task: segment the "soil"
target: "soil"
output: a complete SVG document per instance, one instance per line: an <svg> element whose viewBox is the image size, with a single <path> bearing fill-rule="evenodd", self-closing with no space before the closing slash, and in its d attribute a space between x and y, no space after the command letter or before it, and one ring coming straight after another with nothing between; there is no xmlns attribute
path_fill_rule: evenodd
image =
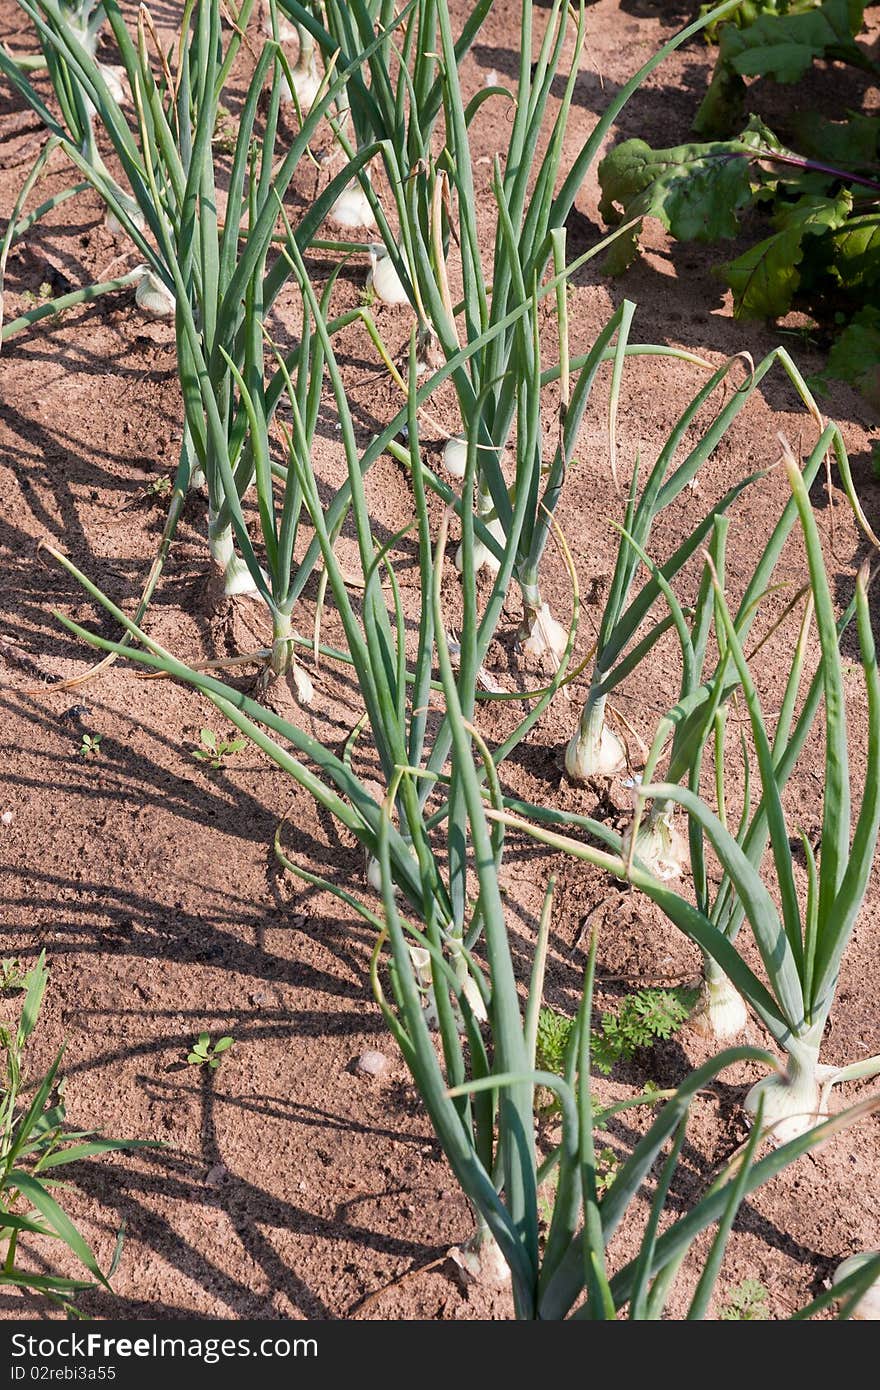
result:
<svg viewBox="0 0 880 1390"><path fill-rule="evenodd" d="M142 680L122 662L78 690L57 683L89 668L90 652L60 627L53 609L113 634L80 589L37 546L55 544L121 606L133 610L164 522L161 498L145 490L175 466L181 430L172 327L142 317L129 290L73 311L13 340L2 350L0 648L2 728L0 859L3 872L3 955L29 962L45 948L52 976L30 1063L35 1075L65 1043L66 1105L74 1126L163 1145L81 1166L65 1202L106 1269L122 1221L126 1239L112 1294L85 1294L81 1307L96 1318L474 1318L511 1316L507 1293L462 1286L446 1253L469 1235L473 1224L368 987L372 931L332 895L300 886L277 866L271 840L283 814L286 853L342 883L362 883L361 852L257 749L237 751L216 772L192 757L202 726L224 732L212 705L181 684ZM842 1257L880 1244L880 1122L870 1117L785 1173L743 1204L731 1241L714 1310L747 1277L767 1287L770 1316L781 1319L821 1289ZM695 950L645 903L590 870L511 838L503 869L515 955L526 973L547 875L558 873L547 999L570 1012L581 989L586 928L599 927L599 1006L645 983L694 981L699 964ZM779 327L738 323L712 269L712 249L675 245L650 224L643 257L622 282L610 283L592 261L577 275L570 312L578 349L590 344L624 294L638 303L635 338L684 346L716 361L746 350L757 360L781 340ZM265 643L266 629L254 603L216 600L207 572L204 502L191 498L147 619L148 631L190 661L234 655ZM54 294L121 272L133 259L105 228L97 199L85 194L62 204L11 250L6 279L7 322L49 283ZM589 416L559 511L585 597L577 655L589 650L607 591L622 501L609 474L606 425L598 405ZM691 4L594 3L567 139L571 157L618 86L694 12ZM774 370L692 491L671 507L654 534L654 554L669 554L678 532L736 479L779 458L778 432L807 449L815 432L786 378ZM876 870L843 967L824 1058L838 1064L880 1051L875 988L880 968L880 900ZM642 359L626 374L618 427L619 468L627 481L636 453L650 457L702 378L684 361ZM611 138L638 135L657 145L684 142L712 62L709 49L694 42L659 69L624 111ZM557 699L503 771L508 793L595 815L596 789L573 789L562 777L562 754L585 692ZM698 1099L672 1203L680 1211L743 1138L740 1101L756 1070L740 1066ZM783 137L793 101L829 111L878 101L863 77L832 64L795 89L757 84L755 104ZM728 585L741 593L786 495L779 468L744 496L731 531ZM839 602L846 603L868 548L852 522L836 477L813 492ZM710 1049L686 1030L596 1085L603 1098L678 1082ZM343 341L342 356L364 437L398 408L392 385L357 324ZM495 75L508 86L517 62L518 0L498 0L460 76L467 96ZM864 510L878 528L880 492L869 465L874 419L858 395L834 385L822 406L843 428ZM7 89L0 93L0 212L8 215L43 136ZM678 694L667 647L623 689L617 706L643 741ZM303 726L338 747L362 713L355 684L324 663ZM506 142L506 109L488 101L474 124L479 203L490 248L492 155ZM395 533L411 516L405 475L386 457L368 475L379 535ZM796 820L815 841L821 821L821 728L789 787ZM500 682L529 677L513 647L519 604L513 595L490 660ZM571 257L599 236L598 189L589 179L568 225ZM864 775L864 689L856 665L847 674L854 786ZM199 1032L236 1039L217 1071L186 1065L186 1053ZM314 463L324 485L340 478L340 451L328 409ZM760 694L771 708L790 625L769 642ZM567 615L571 599L563 564L552 554L543 583L555 613ZM0 38L17 50L29 46L23 15L10 0L0 0ZM381 330L394 350L404 350L411 326L406 310L376 307ZM823 366L816 343L796 330L785 340L807 376ZM0 1298L1 1316L51 1316L44 1303L10 1291ZM449 396L432 406L436 451L458 422ZM634 1251L643 1204L611 1247L613 1263ZM683 1270L671 1312L685 1308L705 1242ZM480 723L491 741L509 728L512 714L488 705ZM340 283L340 305L358 303L366 258ZM624 1150L645 1120L611 1126L608 1145ZM804 556L792 545L781 566L788 581L803 583ZM381 1075L364 1075L355 1063L367 1049L385 1055ZM628 802L619 782L607 790L605 814L620 817ZM72 181L60 159L45 180L46 197ZM295 619L309 632L315 595L309 590ZM405 601L414 603L417 573L401 564ZM312 168L295 185L292 205L312 195ZM83 733L102 736L97 756L80 756ZM453 621L457 589L450 563L445 591ZM173 26L175 8L158 5L157 20ZM767 1042L754 1021L748 1038Z"/></svg>

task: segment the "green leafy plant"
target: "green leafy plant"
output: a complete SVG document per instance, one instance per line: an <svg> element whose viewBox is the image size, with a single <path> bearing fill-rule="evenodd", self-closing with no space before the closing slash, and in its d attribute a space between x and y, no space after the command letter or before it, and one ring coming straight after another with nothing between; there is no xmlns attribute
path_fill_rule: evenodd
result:
<svg viewBox="0 0 880 1390"><path fill-rule="evenodd" d="M763 1284L756 1280L746 1279L729 1291L727 1301L719 1308L718 1316L719 1320L766 1320L770 1319L769 1292Z"/></svg>
<svg viewBox="0 0 880 1390"><path fill-rule="evenodd" d="M200 733L200 745L192 751L193 759L208 763L212 769L217 770L223 767L227 758L247 746L247 740L243 738L238 738L219 740L216 734L209 728L201 728Z"/></svg>
<svg viewBox="0 0 880 1390"><path fill-rule="evenodd" d="M867 565L858 575L853 602L866 692L867 762L861 805L853 818L839 636L850 615L836 622L818 532L802 470L786 448L784 459L803 536L822 659L797 723L791 728L803 664L803 624L789 674L775 739L771 741L741 639L716 571L708 557L722 655L715 677L694 705L684 700L669 717L672 727L690 728L688 739L699 752L721 704L728 660L733 664L748 714L760 782L760 802L753 816L748 791L738 827L726 806L723 771L717 779L719 811L715 814L697 792L694 760L687 788L671 782L637 786L636 798L676 802L688 812L698 907L642 868L632 850L622 858L501 813L506 824L521 826L536 838L627 879L653 900L710 958L757 1015L786 1056L786 1070L769 1075L753 1087L745 1103L753 1113L760 1103L766 1121L779 1139L807 1132L825 1112L832 1085L880 1073L880 1056L841 1067L827 1067L819 1061L820 1045L834 998L840 965L867 887L880 829L880 684L867 595ZM820 854L801 832L808 879L805 901L800 900L792 865L791 834L782 805L782 793L822 696L826 706L823 817ZM763 963L766 981L758 977L734 947L741 921L748 920ZM720 860L725 878L713 909L707 887L703 836ZM766 840L771 846L777 906L760 872ZM824 455L826 444L821 439L805 471Z"/></svg>
<svg viewBox="0 0 880 1390"><path fill-rule="evenodd" d="M236 1044L232 1036L224 1036L212 1043L209 1032L204 1032L199 1034L187 1056L187 1063L198 1066L206 1066L211 1070L216 1070L220 1065L224 1055Z"/></svg>
<svg viewBox="0 0 880 1390"><path fill-rule="evenodd" d="M78 751L79 755L85 758L93 758L99 756L102 737L101 733L93 734L83 733Z"/></svg>
<svg viewBox="0 0 880 1390"><path fill-rule="evenodd" d="M673 1036L687 1018L693 1002L693 991L647 988L626 996L622 999L617 1013L604 1012L599 1027L593 1031L591 1046L592 1062L597 1071L607 1075L617 1063L631 1061L638 1049L650 1047L655 1041ZM574 1020L542 1007L538 1022L536 1056L539 1069L563 1075L565 1053L569 1043Z"/></svg>
<svg viewBox="0 0 880 1390"><path fill-rule="evenodd" d="M598 1193L605 1194L612 1187L621 1167L621 1160L614 1150L606 1146L596 1152L596 1187Z"/></svg>
<svg viewBox="0 0 880 1390"><path fill-rule="evenodd" d="M818 59L843 63L876 76L880 70L854 38L862 28L867 0L790 0L785 5L765 4L742 6L734 13L735 23L721 22L709 26L707 32L717 34L720 51L711 83L694 125L700 134L729 130L731 121L735 121L746 94L746 78L769 76L781 83L791 84L799 81Z"/></svg>
<svg viewBox="0 0 880 1390"><path fill-rule="evenodd" d="M624 997L616 1014L604 1012L599 1028L594 1035L592 1046L593 1064L598 1071L608 1074L617 1063L631 1061L638 1049L650 1047L655 1041L672 1037L686 1020L693 1001L690 992L683 990L644 989Z"/></svg>
<svg viewBox="0 0 880 1390"><path fill-rule="evenodd" d="M18 958L2 958L0 962L0 991L11 992L29 988L31 974Z"/></svg>
<svg viewBox="0 0 880 1390"><path fill-rule="evenodd" d="M573 1019L548 1007L542 1007L539 1012L536 1033L536 1061L540 1069L563 1075L565 1054L568 1046L574 1024Z"/></svg>
<svg viewBox="0 0 880 1390"><path fill-rule="evenodd" d="M171 477L167 475L161 475L148 484L144 490L146 498L158 498L163 500L169 498L171 494L173 486L173 481Z"/></svg>
<svg viewBox="0 0 880 1390"><path fill-rule="evenodd" d="M57 1175L59 1169L109 1152L144 1147L151 1142L104 1139L93 1132L68 1130L59 1071L63 1053L59 1052L46 1073L38 1079L28 1100L23 1093L30 1088L24 1071L26 1047L36 1028L48 980L44 951L26 975L27 989L17 1026L0 1025L0 1046L4 1055L5 1078L0 1097L0 1249L4 1252L0 1270L0 1284L39 1292L73 1316L77 1316L76 1295L100 1286L107 1290L122 1251L121 1231L107 1275L100 1270L95 1255L54 1195L65 1190ZM61 1241L88 1272L89 1279L58 1275L41 1260L42 1273L22 1266L18 1256L33 1236Z"/></svg>
<svg viewBox="0 0 880 1390"><path fill-rule="evenodd" d="M806 1L784 6L744 6L719 27L720 54L712 83L694 125L707 140L656 151L639 139L624 141L600 163L601 211L609 225L636 220L610 248L605 264L610 273L622 273L637 254L642 218L656 217L677 240L713 243L737 235L744 213L757 209L772 229L738 258L717 266L717 273L732 290L737 318L782 318L794 309L807 312L824 328L832 344L824 376L850 381L880 408L880 323L873 305L880 283L880 182L877 177L880 117L849 110L834 121L815 111L793 119L799 151L786 147L755 114L733 140L745 92L744 76L771 76L781 82L796 82L818 57L847 62L877 75L880 70L853 39L862 25L863 0Z"/></svg>
<svg viewBox="0 0 880 1390"><path fill-rule="evenodd" d="M44 302L51 296L52 286L47 282L42 282L37 293L27 290L23 293L22 298L25 304L30 305L35 305L39 303Z"/></svg>
<svg viewBox="0 0 880 1390"><path fill-rule="evenodd" d="M823 0L740 0L738 7L722 21L716 21L709 24L704 32L706 41L713 44L718 42L720 31L724 24L732 24L741 29L749 27L762 15L784 14L803 12L817 8ZM701 8L700 14L707 15L711 12L712 6L705 3Z"/></svg>

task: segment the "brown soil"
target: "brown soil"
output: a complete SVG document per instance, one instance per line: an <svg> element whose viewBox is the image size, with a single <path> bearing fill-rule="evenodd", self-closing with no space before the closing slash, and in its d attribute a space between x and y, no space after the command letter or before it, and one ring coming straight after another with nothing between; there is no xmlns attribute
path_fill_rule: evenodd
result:
<svg viewBox="0 0 880 1390"><path fill-rule="evenodd" d="M77 692L53 689L53 682L86 669L89 653L58 626L53 608L92 624L97 616L76 585L36 552L42 539L59 546L118 603L134 607L164 519L144 488L175 465L181 422L171 328L142 319L130 293L104 299L14 340L2 355L0 667L3 732L0 852L4 882L3 954L30 960L44 947L53 973L32 1064L45 1066L64 1040L68 1114L77 1127L163 1142L164 1147L86 1165L66 1200L106 1268L121 1220L127 1237L112 1296L87 1295L82 1306L95 1317L483 1318L510 1315L506 1297L461 1289L444 1254L471 1231L471 1220L369 992L370 930L331 895L297 887L276 868L270 841L290 803L288 853L343 882L361 882L361 854L263 755L246 749L214 773L191 758L202 726L219 727L216 710L185 687L136 679L122 664ZM769 1288L772 1317L781 1318L819 1290L841 1257L880 1244L879 1124L870 1119L792 1169L744 1204L731 1242L721 1289L753 1277ZM504 869L514 951L526 967L548 872L559 873L548 1002L569 1009L581 989L584 927L599 924L601 1005L646 981L694 978L697 953L637 897L620 894L599 875L511 840ZM589 343L624 294L638 301L637 337L695 348L715 361L746 348L757 359L778 342L778 331L734 322L705 247L675 246L649 226L644 259L620 285L590 266L577 278L572 314L580 345ZM191 500L148 618L149 631L188 659L230 655L266 640L252 605L219 605L207 594L204 503ZM128 263L89 195L61 207L12 250L7 273L7 321L47 282L57 294ZM601 1L591 7L587 55L577 87L568 143L573 154L612 92L692 11L691 5ZM590 416L559 512L587 600L577 650L589 649L612 565L614 537L605 519L623 511L608 474L605 424L598 408ZM789 384L775 372L692 494L672 507L655 534L655 553L668 553L680 525L739 477L778 458L777 431L806 445L814 436ZM875 980L880 972L880 906L876 873L843 969L825 1060L840 1063L879 1051ZM629 371L618 429L621 472L656 446L696 387L697 370L682 363L646 360ZM711 59L696 43L663 66L626 110L615 133L668 144L685 139ZM596 797L561 780L561 752L578 712L579 686L570 701L558 699L504 771L510 793L594 814ZM699 1100L673 1204L684 1206L743 1136L738 1106L751 1071L740 1069ZM779 470L743 499L731 537L730 587L745 583L786 492ZM0 211L8 214L37 148L38 129L7 91L0 95ZM460 76L469 94L494 70L507 83L516 64L517 0L499 0ZM618 1071L600 1092L622 1096L651 1081L675 1085L708 1050L685 1032ZM869 469L871 418L862 400L841 386L825 402L845 432L865 510L878 526L880 493ZM343 355L364 432L398 407L368 341L352 330ZM837 489L814 491L840 601L866 552ZM322 666L305 724L332 745L341 743L361 714L354 684ZM623 692L618 706L643 739L677 694L661 657ZM392 534L410 515L405 477L384 458L368 480L382 529ZM480 206L491 226L491 157L505 142L504 111L488 102L475 125ZM858 104L863 80L834 67L797 89L798 100L828 109ZM790 789L800 823L812 834L820 822L816 744ZM185 1053L199 1031L233 1034L237 1044L214 1075L186 1066ZM569 254L578 254L599 234L596 187L588 185L570 224ZM862 688L855 668L848 679L855 783L864 767ZM518 604L513 597L492 656L499 678L508 681ZM325 482L339 477L339 453L329 415L314 463ZM761 112L784 133L793 93L760 89ZM378 318L392 348L404 348L411 327L405 311L382 309ZM562 564L550 557L545 590L561 617L570 600ZM13 0L1 0L0 38L20 48L27 40ZM3 1316L45 1315L45 1305L9 1293L0 1299ZM353 1063L369 1047L387 1055L384 1075L361 1077ZM789 339L805 374L822 366L811 343ZM608 1144L626 1147L642 1120L612 1126ZM777 680L771 645L760 685L771 705ZM102 734L99 757L77 755L83 731ZM505 712L483 718L490 739L511 726ZM617 1239L613 1259L633 1251L634 1225ZM356 303L362 281L359 267L339 292ZM433 417L454 431L455 415L444 396ZM45 184L53 192L71 181L60 162ZM792 548L786 576L802 582L803 558ZM690 1262L675 1309L698 1275ZM307 599L297 619L305 631L313 620Z"/></svg>

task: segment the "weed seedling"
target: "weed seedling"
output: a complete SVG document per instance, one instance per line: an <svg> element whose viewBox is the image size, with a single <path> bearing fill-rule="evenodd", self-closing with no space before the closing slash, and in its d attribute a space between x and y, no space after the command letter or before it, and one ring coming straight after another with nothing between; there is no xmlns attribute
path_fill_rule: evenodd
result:
<svg viewBox="0 0 880 1390"><path fill-rule="evenodd" d="M217 735L210 729L203 727L200 731L200 746L194 749L192 755L197 760L208 763L210 767L216 770L222 767L227 756L244 748L247 740L243 738L227 740L218 740Z"/></svg>
<svg viewBox="0 0 880 1390"><path fill-rule="evenodd" d="M644 989L623 998L618 1015L603 1013L600 1027L594 1034L592 1048L592 1061L597 1071L607 1075L616 1063L631 1060L639 1048L651 1046L655 1041L670 1038L687 1019L690 1005L686 1000L687 991L673 990Z"/></svg>
<svg viewBox="0 0 880 1390"><path fill-rule="evenodd" d="M223 1055L234 1046L234 1039L230 1036L221 1037L216 1043L212 1044L209 1033L203 1032L198 1037L187 1057L187 1063L201 1067L206 1065L212 1070L216 1070L220 1065Z"/></svg>
<svg viewBox="0 0 880 1390"><path fill-rule="evenodd" d="M536 1046L536 1063L539 1069L559 1075L564 1075L564 1059L573 1021L550 1008L542 1008L539 1015Z"/></svg>
<svg viewBox="0 0 880 1390"><path fill-rule="evenodd" d="M614 1150L609 1147L605 1147L597 1152L596 1157L597 1170L595 1179L597 1190L600 1194L606 1192L613 1184L620 1166L620 1161Z"/></svg>
<svg viewBox="0 0 880 1390"><path fill-rule="evenodd" d="M685 1021L693 1001L692 991L645 989L623 998L618 1014L604 1013L599 1028L593 1031L591 1046L591 1059L596 1071L608 1075L616 1063L631 1060L638 1048L651 1046L656 1040L670 1038ZM537 1058L540 1068L561 1075L564 1071L564 1058L573 1020L544 1007L540 1012L537 1036Z"/></svg>
<svg viewBox="0 0 880 1390"><path fill-rule="evenodd" d="M212 142L213 148L222 154L233 155L236 149L238 136L237 126L233 117L227 107L220 103L217 108L217 117Z"/></svg>
<svg viewBox="0 0 880 1390"><path fill-rule="evenodd" d="M82 735L82 740L78 750L81 757L88 758L92 758L97 756L100 752L100 746L102 738L102 734L97 734L91 735L86 733Z"/></svg>
<svg viewBox="0 0 880 1390"><path fill-rule="evenodd" d="M24 291L22 298L23 302L30 307L46 301L51 297L52 291L52 285L48 282L42 282L37 293L29 290Z"/></svg>
<svg viewBox="0 0 880 1390"><path fill-rule="evenodd" d="M30 981L30 972L26 970L19 958L5 958L0 961L0 991L7 992L12 992L28 988Z"/></svg>
<svg viewBox="0 0 880 1390"><path fill-rule="evenodd" d="M755 1280L745 1280L730 1291L729 1301L720 1308L719 1320L769 1320L770 1314L768 1303L769 1293L763 1284Z"/></svg>

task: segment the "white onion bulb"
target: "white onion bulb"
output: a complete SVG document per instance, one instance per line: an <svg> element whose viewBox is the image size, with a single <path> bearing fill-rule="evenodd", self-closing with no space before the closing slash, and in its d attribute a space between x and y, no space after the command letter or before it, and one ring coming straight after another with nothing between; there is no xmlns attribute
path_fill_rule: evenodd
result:
<svg viewBox="0 0 880 1390"><path fill-rule="evenodd" d="M604 722L600 712L597 718L589 721L589 726L584 732L579 728L568 743L565 756L565 767L567 775L575 782L585 782L595 777L613 777L627 766L627 751L622 739Z"/></svg>
<svg viewBox="0 0 880 1390"><path fill-rule="evenodd" d="M480 540L475 538L473 550L473 563L476 573L485 568L493 575L498 573L501 567L501 562L495 554ZM488 531L503 549L506 542L506 536L501 521L496 517L486 523ZM459 546L455 559L455 565L460 574L463 568L463 547Z"/></svg>
<svg viewBox="0 0 880 1390"><path fill-rule="evenodd" d="M138 205L131 196L116 188L116 198L131 221L139 231L144 231L146 226L145 219ZM107 208L104 219L107 230L115 237L120 237L128 234L127 230L122 224L111 209Z"/></svg>
<svg viewBox="0 0 880 1390"><path fill-rule="evenodd" d="M145 266L135 292L135 300L138 307L150 317L159 319L173 317L175 313L176 303L174 296L162 280Z"/></svg>
<svg viewBox="0 0 880 1390"><path fill-rule="evenodd" d="M744 1001L727 976L723 974L716 978L706 978L703 983L699 999L689 1021L690 1025L700 1036L721 1041L738 1037L744 1030L749 1019Z"/></svg>
<svg viewBox="0 0 880 1390"><path fill-rule="evenodd" d="M354 180L345 187L335 200L328 214L328 220L337 226L348 229L374 228L376 224L372 209L365 193L358 181Z"/></svg>
<svg viewBox="0 0 880 1390"><path fill-rule="evenodd" d="M409 304L409 299L395 267L384 245L373 243L369 247L370 267L367 278L367 285L372 288L379 300L390 305Z"/></svg>
<svg viewBox="0 0 880 1390"><path fill-rule="evenodd" d="M524 652L528 655L539 659L548 656L558 669L568 643L569 634L567 629L553 617L548 605L545 601L537 610L531 610L527 612L520 634L520 643Z"/></svg>
<svg viewBox="0 0 880 1390"><path fill-rule="evenodd" d="M282 42L296 42L299 37L296 27L277 13L277 22L278 39ZM273 38L272 19L271 13L267 5L264 14L262 27L265 35L269 38Z"/></svg>
<svg viewBox="0 0 880 1390"><path fill-rule="evenodd" d="M860 1298L850 1317L855 1320L880 1320L880 1278L874 1281ZM874 1258L880 1252L872 1251L856 1254L846 1259L839 1265L832 1278L832 1284L836 1285L848 1276L852 1274L870 1259Z"/></svg>
<svg viewBox="0 0 880 1390"><path fill-rule="evenodd" d="M460 479L464 478L466 472L467 452L467 441L463 435L456 435L448 439L444 447L443 456L443 466L446 472L453 478Z"/></svg>

